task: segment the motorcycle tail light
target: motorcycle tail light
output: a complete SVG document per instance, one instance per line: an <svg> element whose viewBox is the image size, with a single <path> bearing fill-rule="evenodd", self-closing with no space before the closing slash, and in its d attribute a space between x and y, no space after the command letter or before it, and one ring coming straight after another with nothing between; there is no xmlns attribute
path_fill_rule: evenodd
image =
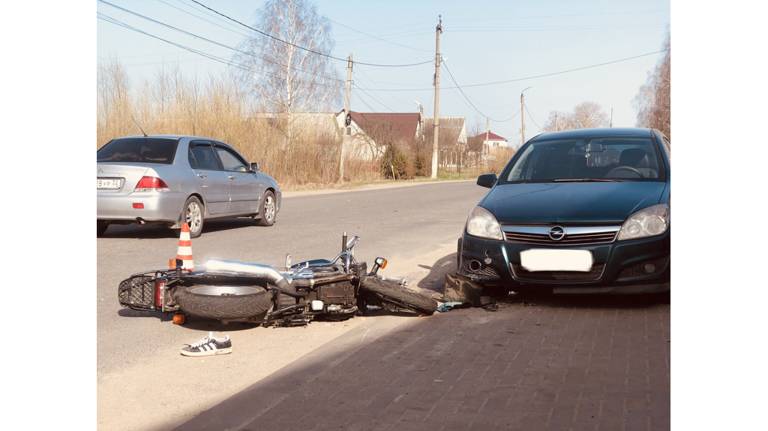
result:
<svg viewBox="0 0 768 431"><path fill-rule="evenodd" d="M165 286L165 280L160 279L156 279L154 285L154 304L156 308L162 310L163 308L163 302Z"/></svg>

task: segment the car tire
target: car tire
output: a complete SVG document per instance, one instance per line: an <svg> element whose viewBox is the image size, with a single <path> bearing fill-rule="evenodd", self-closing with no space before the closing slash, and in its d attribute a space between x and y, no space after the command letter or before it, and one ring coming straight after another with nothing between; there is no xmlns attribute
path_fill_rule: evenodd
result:
<svg viewBox="0 0 768 431"><path fill-rule="evenodd" d="M97 237L102 237L108 228L109 226L109 222L105 221L97 220Z"/></svg>
<svg viewBox="0 0 768 431"><path fill-rule="evenodd" d="M257 224L261 226L271 226L275 223L278 211L276 198L272 191L269 190L264 193L259 209L259 217L257 220Z"/></svg>
<svg viewBox="0 0 768 431"><path fill-rule="evenodd" d="M190 196L184 204L180 218L180 224L186 222L188 223L190 230L190 238L196 238L202 235L204 224L204 207L201 201L196 196Z"/></svg>

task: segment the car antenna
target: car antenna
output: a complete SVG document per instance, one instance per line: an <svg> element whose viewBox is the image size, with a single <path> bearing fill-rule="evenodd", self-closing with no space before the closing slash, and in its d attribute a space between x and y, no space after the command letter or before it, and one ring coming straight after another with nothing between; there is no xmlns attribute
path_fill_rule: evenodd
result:
<svg viewBox="0 0 768 431"><path fill-rule="evenodd" d="M140 130L145 138L148 137L148 136L144 130L141 126L136 120L133 115L134 114L131 114L131 118L134 123Z"/></svg>

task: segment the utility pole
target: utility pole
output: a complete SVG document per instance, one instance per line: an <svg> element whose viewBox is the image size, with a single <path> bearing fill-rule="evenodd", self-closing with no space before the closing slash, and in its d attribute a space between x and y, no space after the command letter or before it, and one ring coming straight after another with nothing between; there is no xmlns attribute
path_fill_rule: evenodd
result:
<svg viewBox="0 0 768 431"><path fill-rule="evenodd" d="M521 91L520 98L520 104L521 126L521 146L525 144L525 124L524 115L525 111L524 92L533 87L527 87Z"/></svg>
<svg viewBox="0 0 768 431"><path fill-rule="evenodd" d="M339 166L339 182L343 182L345 173L344 170L345 148L348 144L351 133L350 127L351 115L351 98L353 65L352 54L348 55L347 68L347 74L345 84L344 111L344 122L343 133L341 142Z"/></svg>
<svg viewBox="0 0 768 431"><path fill-rule="evenodd" d="M521 126L521 147L525 142L525 127L524 114L525 116L524 107L524 95L521 91L520 100L520 104Z"/></svg>
<svg viewBox="0 0 768 431"><path fill-rule="evenodd" d="M434 78L434 105L433 114L434 118L433 125L433 149L431 169L431 178L436 180L438 171L439 139L439 101L441 54L440 53L440 35L442 32L442 22L441 15L439 15L439 20L436 29L435 69Z"/></svg>
<svg viewBox="0 0 768 431"><path fill-rule="evenodd" d="M613 107L611 107L610 121L609 126L610 128L614 127L612 126L613 122Z"/></svg>
<svg viewBox="0 0 768 431"><path fill-rule="evenodd" d="M490 147L488 143L490 131L490 121L488 117L486 117L486 133L485 140L483 143L482 153L486 156L488 155L490 151ZM487 156L485 160L487 161Z"/></svg>

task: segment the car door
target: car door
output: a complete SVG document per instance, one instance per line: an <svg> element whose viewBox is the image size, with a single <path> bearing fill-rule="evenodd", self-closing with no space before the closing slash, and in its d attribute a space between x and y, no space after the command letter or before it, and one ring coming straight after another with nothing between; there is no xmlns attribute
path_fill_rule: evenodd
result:
<svg viewBox="0 0 768 431"><path fill-rule="evenodd" d="M190 142L188 154L189 158L189 162L197 179L202 196L207 209L210 215L224 215L230 212L230 182L228 177L228 173L223 170L221 163L214 150L212 143L208 141L197 140Z"/></svg>
<svg viewBox="0 0 768 431"><path fill-rule="evenodd" d="M258 212L259 201L262 194L262 190L260 190L260 184L255 173L251 172L250 168L245 159L227 145L220 143L215 143L215 150L221 161L224 170L227 173L230 184L230 212L233 214L254 214Z"/></svg>

